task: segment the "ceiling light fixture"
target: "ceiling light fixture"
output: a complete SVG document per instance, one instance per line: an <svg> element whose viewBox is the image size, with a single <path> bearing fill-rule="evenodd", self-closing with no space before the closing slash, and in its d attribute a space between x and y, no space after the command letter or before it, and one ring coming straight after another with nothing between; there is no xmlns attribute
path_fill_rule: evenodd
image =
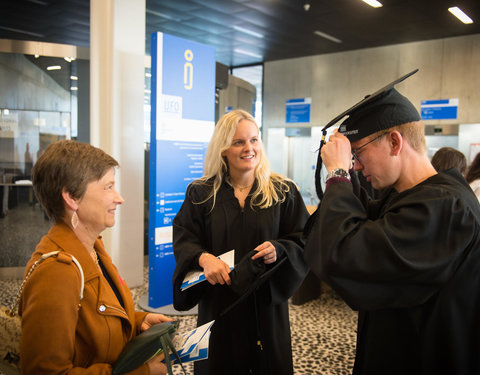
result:
<svg viewBox="0 0 480 375"><path fill-rule="evenodd" d="M150 14L163 18L170 20L174 20L174 17L172 17L166 14L159 12L148 9L146 9L146 13Z"/></svg>
<svg viewBox="0 0 480 375"><path fill-rule="evenodd" d="M61 70L61 66L57 65L53 66L48 66L46 69L50 71L53 70Z"/></svg>
<svg viewBox="0 0 480 375"><path fill-rule="evenodd" d="M314 31L314 34L331 41L337 43L342 43L342 40L341 40L323 32L316 30L318 31Z"/></svg>
<svg viewBox="0 0 480 375"><path fill-rule="evenodd" d="M45 35L37 33L27 31L19 29L2 26L0 26L0 29L7 30L5 31L10 31L27 35L43 38L45 37Z"/></svg>
<svg viewBox="0 0 480 375"><path fill-rule="evenodd" d="M261 58L263 57L259 55L252 52L246 51L241 49L235 48L234 51L236 53L253 57L257 58Z"/></svg>
<svg viewBox="0 0 480 375"><path fill-rule="evenodd" d="M457 7L452 7L447 9L454 15L462 22L465 24L472 24L473 22L473 20L459 8Z"/></svg>
<svg viewBox="0 0 480 375"><path fill-rule="evenodd" d="M72 80L78 80L78 77L77 76L71 75L70 78Z"/></svg>
<svg viewBox="0 0 480 375"><path fill-rule="evenodd" d="M50 5L44 1L36 0L27 0L30 2L41 5L45 6Z"/></svg>
<svg viewBox="0 0 480 375"><path fill-rule="evenodd" d="M69 89L72 91L78 91L78 87L73 87L73 86Z"/></svg>
<svg viewBox="0 0 480 375"><path fill-rule="evenodd" d="M309 2L310 1L306 1L304 4L304 9L305 11L309 11L311 6Z"/></svg>
<svg viewBox="0 0 480 375"><path fill-rule="evenodd" d="M259 38L264 38L264 35L248 29L246 29L240 26L234 25L233 28L234 30L253 36Z"/></svg>
<svg viewBox="0 0 480 375"><path fill-rule="evenodd" d="M362 1L375 8L378 8L383 6L383 4L376 0L362 0Z"/></svg>

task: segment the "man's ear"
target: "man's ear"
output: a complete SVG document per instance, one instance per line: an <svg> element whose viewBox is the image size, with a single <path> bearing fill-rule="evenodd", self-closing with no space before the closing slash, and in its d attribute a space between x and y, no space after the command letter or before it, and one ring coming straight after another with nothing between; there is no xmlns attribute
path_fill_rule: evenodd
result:
<svg viewBox="0 0 480 375"><path fill-rule="evenodd" d="M403 147L403 141L404 143L403 137L400 132L396 130L389 132L389 142L391 149L392 155L394 156L398 156Z"/></svg>
<svg viewBox="0 0 480 375"><path fill-rule="evenodd" d="M74 211L76 211L78 208L78 199L73 198L70 193L69 193L64 189L62 189L62 197L67 207Z"/></svg>

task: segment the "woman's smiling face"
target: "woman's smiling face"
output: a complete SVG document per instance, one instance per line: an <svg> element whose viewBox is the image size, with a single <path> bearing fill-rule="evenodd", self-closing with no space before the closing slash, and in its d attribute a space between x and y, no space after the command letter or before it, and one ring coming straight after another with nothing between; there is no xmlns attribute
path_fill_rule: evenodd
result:
<svg viewBox="0 0 480 375"><path fill-rule="evenodd" d="M255 169L259 162L261 147L257 126L251 121L243 119L238 124L230 146L227 150L222 153L222 156L226 157L230 171L230 173L243 173L251 171Z"/></svg>
<svg viewBox="0 0 480 375"><path fill-rule="evenodd" d="M115 212L118 205L122 204L124 200L115 188L115 177L114 170L112 167L100 180L91 182L87 186L86 194L80 199L77 212L79 219L79 225L83 225L89 232L100 234L105 228L112 227L115 223Z"/></svg>

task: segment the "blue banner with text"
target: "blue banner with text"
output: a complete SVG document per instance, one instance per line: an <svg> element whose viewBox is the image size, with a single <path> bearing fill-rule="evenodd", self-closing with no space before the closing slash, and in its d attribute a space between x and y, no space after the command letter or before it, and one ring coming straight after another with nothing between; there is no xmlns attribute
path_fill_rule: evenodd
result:
<svg viewBox="0 0 480 375"><path fill-rule="evenodd" d="M156 308L171 305L173 301L172 278L175 265L172 244L172 221L182 205L188 183L202 176L204 156L214 128L215 98L215 48L162 33L153 33L151 46L152 68L151 127L149 193L149 307Z"/></svg>

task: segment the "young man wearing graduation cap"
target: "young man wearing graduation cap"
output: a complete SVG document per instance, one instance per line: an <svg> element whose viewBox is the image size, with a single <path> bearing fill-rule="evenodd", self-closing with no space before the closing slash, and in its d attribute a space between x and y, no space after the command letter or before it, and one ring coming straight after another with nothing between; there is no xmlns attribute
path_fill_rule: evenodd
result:
<svg viewBox="0 0 480 375"><path fill-rule="evenodd" d="M354 374L451 374L480 374L480 209L472 190L455 168L438 174L427 157L423 126L415 107L390 84L343 113L340 117L349 116L321 149L321 158L329 173L324 194L316 214L308 225L305 258L312 270L329 284L359 315ZM383 191L381 199L373 201L349 179L352 160L354 170L363 174L373 187Z"/></svg>

